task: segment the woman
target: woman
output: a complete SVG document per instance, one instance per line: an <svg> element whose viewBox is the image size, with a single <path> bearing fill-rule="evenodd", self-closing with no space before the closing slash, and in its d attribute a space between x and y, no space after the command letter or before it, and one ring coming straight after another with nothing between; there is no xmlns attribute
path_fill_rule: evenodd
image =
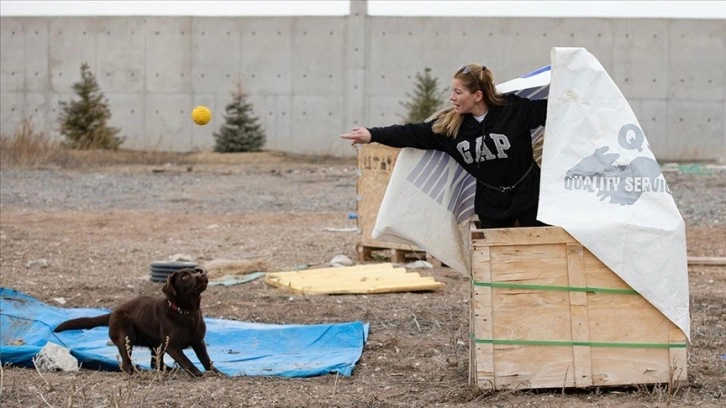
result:
<svg viewBox="0 0 726 408"><path fill-rule="evenodd" d="M547 100L533 101L513 95L501 95L496 91L492 72L484 66L476 64L468 64L459 68L453 76L450 100L453 106L437 114L433 120L422 123L370 128L356 127L351 132L341 135L342 139L350 140L354 145L375 142L394 147L405 147L445 151L476 179L475 211L479 218L481 228L501 228L518 226L540 226L545 225L536 220L539 191L540 169L534 161L530 130L545 124L547 107Z"/></svg>

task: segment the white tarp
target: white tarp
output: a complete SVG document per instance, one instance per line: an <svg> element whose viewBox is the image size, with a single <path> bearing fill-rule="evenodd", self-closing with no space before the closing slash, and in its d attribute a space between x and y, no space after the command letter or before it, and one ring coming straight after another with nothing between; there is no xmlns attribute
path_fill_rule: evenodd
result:
<svg viewBox="0 0 726 408"><path fill-rule="evenodd" d="M679 327L690 338L685 225L636 118L625 98L597 60L583 48L553 48L552 65L497 86L501 93L513 92L532 99L549 98L548 113L542 163L542 178L538 219L548 224L562 227ZM469 249L460 227L473 216L474 179L444 152L402 149L398 157L372 233L374 239L417 246L456 270L469 273L470 269ZM532 134L534 144L543 135L541 128Z"/></svg>
<svg viewBox="0 0 726 408"><path fill-rule="evenodd" d="M445 152L403 148L399 154L382 202L372 234L375 240L412 245L422 249L453 269L468 274L470 270L470 259L468 241L460 231L460 227L468 235L468 220L475 216L474 210L475 180ZM497 90L502 93L512 93L531 99L543 99L547 97L550 80L550 66L548 65L519 78L497 85ZM532 132L532 143L538 145L545 130L541 127Z"/></svg>
<svg viewBox="0 0 726 408"><path fill-rule="evenodd" d="M685 225L640 125L628 102L597 59L583 48L554 48L552 52L552 74L549 95L547 129L543 152L541 188L538 220L562 227L680 328L690 338L688 283Z"/></svg>

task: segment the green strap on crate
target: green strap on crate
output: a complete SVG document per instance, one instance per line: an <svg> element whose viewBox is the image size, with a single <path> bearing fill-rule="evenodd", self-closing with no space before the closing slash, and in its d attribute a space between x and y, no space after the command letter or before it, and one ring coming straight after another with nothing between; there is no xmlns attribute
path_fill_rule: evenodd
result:
<svg viewBox="0 0 726 408"><path fill-rule="evenodd" d="M684 348L688 346L684 343L631 343L609 342L593 342L571 341L526 340L489 339L479 339L469 336L473 341L480 344L509 345L522 345L545 346L565 346L570 347L574 346L597 347L622 348L646 348L657 349Z"/></svg>
<svg viewBox="0 0 726 408"><path fill-rule="evenodd" d="M554 286L548 285L519 284L513 283L472 281L474 286L479 286L497 288L515 289L538 290L560 291L579 292L605 293L610 294L638 294L638 292L632 289L599 288L591 287Z"/></svg>
<svg viewBox="0 0 726 408"><path fill-rule="evenodd" d="M469 336L473 341L480 344L509 345L555 346L562 346L571 347L575 346L596 347L623 348L645 348L656 349L687 348L687 344L683 343L632 343L610 342L555 341L553 340L519 340L497 339L479 339ZM474 286L511 289L541 290L556 291L583 292L630 295L639 293L632 289L599 288L593 287L582 287L562 286L544 285L524 284L493 282L473 281Z"/></svg>

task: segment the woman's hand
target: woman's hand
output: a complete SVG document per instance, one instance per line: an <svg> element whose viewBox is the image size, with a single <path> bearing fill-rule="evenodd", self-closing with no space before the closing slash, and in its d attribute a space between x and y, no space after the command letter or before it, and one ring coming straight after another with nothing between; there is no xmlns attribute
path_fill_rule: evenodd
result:
<svg viewBox="0 0 726 408"><path fill-rule="evenodd" d="M340 138L352 141L352 145L361 144L366 144L370 143L371 139L371 135L367 128L363 127L355 127L348 133L342 134Z"/></svg>

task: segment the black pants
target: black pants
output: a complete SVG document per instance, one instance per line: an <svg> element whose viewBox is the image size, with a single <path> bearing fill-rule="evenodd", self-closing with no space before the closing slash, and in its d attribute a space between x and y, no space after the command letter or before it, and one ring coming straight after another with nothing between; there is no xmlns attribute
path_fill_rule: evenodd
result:
<svg viewBox="0 0 726 408"><path fill-rule="evenodd" d="M493 228L509 228L517 226L522 227L535 227L546 226L548 225L541 222L536 219L537 211L538 206L534 206L529 209L512 217L499 220L487 218L479 216L480 221L479 224L480 228L484 229Z"/></svg>

